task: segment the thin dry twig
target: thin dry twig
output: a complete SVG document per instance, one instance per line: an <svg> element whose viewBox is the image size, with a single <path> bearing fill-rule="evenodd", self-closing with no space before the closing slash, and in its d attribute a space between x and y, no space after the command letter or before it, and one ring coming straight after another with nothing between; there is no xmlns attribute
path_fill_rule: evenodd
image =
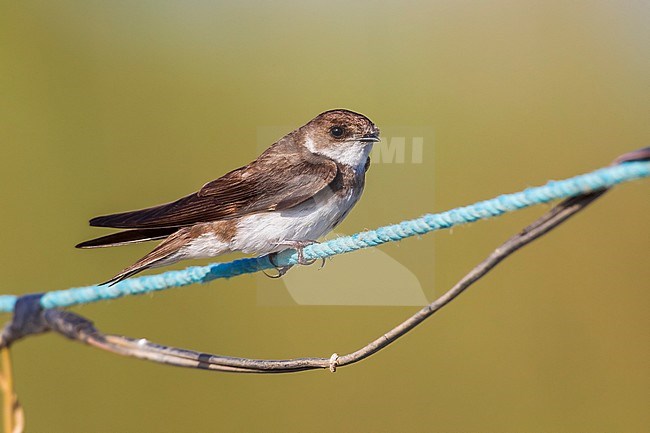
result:
<svg viewBox="0 0 650 433"><path fill-rule="evenodd" d="M358 362L376 353L413 329L450 302L511 254L552 230L583 209L607 191L601 190L563 201L516 235L512 237L494 251L447 292L402 323L363 347L351 353L340 356L335 354L328 358L317 357L282 360L265 360L233 357L210 354L155 344L143 339L136 339L120 336L103 334L94 327L92 322L76 314L61 310L48 310L44 312L44 320L51 329L70 338L113 353L176 366L239 373L285 373L317 369L329 369L334 372L337 368Z"/></svg>

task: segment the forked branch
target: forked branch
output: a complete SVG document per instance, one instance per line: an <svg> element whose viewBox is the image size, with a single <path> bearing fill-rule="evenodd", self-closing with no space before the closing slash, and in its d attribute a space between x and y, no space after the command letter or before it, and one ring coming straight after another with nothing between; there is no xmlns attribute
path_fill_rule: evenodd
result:
<svg viewBox="0 0 650 433"><path fill-rule="evenodd" d="M143 339L136 339L120 336L103 334L94 327L92 322L72 312L53 309L43 311L43 317L49 328L70 338L113 353L176 366L239 373L285 373L317 369L329 369L334 372L337 368L355 363L376 353L413 329L449 303L469 287L485 275L503 260L524 246L547 233L583 209L608 190L601 190L565 200L497 248L447 292L409 318L380 337L354 352L340 356L335 354L328 358L313 357L282 360L268 360L241 358L210 354L155 344Z"/></svg>

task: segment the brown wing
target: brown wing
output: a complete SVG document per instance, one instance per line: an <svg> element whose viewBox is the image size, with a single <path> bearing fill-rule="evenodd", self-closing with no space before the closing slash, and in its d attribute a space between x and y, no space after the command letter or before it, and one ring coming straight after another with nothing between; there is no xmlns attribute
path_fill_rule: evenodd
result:
<svg viewBox="0 0 650 433"><path fill-rule="evenodd" d="M329 184L336 177L337 167L332 160L310 153L299 156L295 153L281 153L279 149L274 152L266 152L251 164L233 171L214 181L208 183L198 192L182 198L174 202L146 209L98 217L89 221L91 226L122 228L145 228L178 227L199 223L233 218L252 213L290 208L310 198Z"/></svg>
<svg viewBox="0 0 650 433"><path fill-rule="evenodd" d="M118 246L149 241L153 240L164 239L179 229L175 227L165 227L163 228L139 229L128 230L122 231L97 238L86 241L76 245L76 248L98 248Z"/></svg>

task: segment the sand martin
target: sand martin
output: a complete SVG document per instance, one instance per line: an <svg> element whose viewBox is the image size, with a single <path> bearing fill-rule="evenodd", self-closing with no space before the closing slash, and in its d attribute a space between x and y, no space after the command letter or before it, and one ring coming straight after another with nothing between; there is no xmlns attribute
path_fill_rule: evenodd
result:
<svg viewBox="0 0 650 433"><path fill-rule="evenodd" d="M379 129L365 116L345 109L337 109L322 113L303 126L286 135L267 149L254 161L204 185L199 191L170 203L139 210L96 217L90 220L90 226L118 228L125 230L78 244L77 248L92 248L116 246L147 241L164 239L154 250L106 282L111 285L146 269L169 265L185 259L213 257L236 251L258 255L273 253L295 247L301 254L302 248L328 233L342 221L359 199L364 189L365 175L370 163L369 155L373 144L379 140Z"/></svg>

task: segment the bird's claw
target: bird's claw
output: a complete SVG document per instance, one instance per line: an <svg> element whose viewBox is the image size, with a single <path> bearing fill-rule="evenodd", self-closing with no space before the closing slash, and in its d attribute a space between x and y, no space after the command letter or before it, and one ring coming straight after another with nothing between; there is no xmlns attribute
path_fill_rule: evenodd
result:
<svg viewBox="0 0 650 433"><path fill-rule="evenodd" d="M278 245L285 246L295 249L297 253L298 257L298 264L303 265L310 265L314 263L317 259L305 260L304 253L304 248L310 245L317 244L320 242L313 240L302 240L298 241L284 241L279 243Z"/></svg>
<svg viewBox="0 0 650 433"><path fill-rule="evenodd" d="M318 241L310 240L306 240L302 241L285 241L277 244L280 245L295 249L298 256L298 264L303 265L310 265L316 262L319 259L306 260L304 256L304 248L310 245L319 243ZM277 253L273 253L269 255L269 260L278 272L278 275L271 275L264 272L264 274L270 278L279 278L286 274L287 272L293 265L283 266L278 266L276 262ZM322 261L319 269L324 267L326 260L325 258L321 258Z"/></svg>
<svg viewBox="0 0 650 433"><path fill-rule="evenodd" d="M261 271L268 277L274 279L280 278L288 272L288 271L293 265L282 266L278 266L276 262L276 258L278 254L279 253L271 253L269 256L269 260L276 270L277 270L278 274L276 275L271 275L264 271Z"/></svg>

